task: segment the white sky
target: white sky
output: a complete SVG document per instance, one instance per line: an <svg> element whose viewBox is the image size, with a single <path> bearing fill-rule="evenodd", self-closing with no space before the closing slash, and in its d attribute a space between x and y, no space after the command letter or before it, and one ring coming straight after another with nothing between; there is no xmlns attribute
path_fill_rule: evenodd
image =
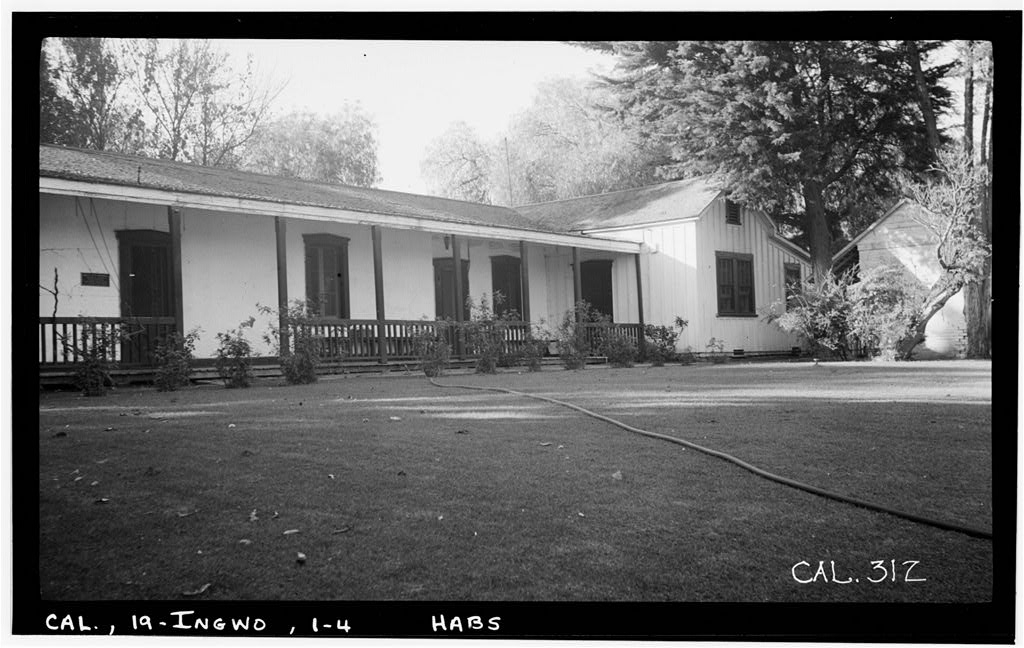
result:
<svg viewBox="0 0 1024 648"><path fill-rule="evenodd" d="M555 77L586 77L590 71L609 71L613 63L612 57L557 42L355 41L242 40L217 42L241 62L251 52L261 73L289 83L275 104L279 114L302 109L330 115L346 101L357 102L374 118L378 127L378 160L383 180L381 188L418 193L427 191L420 177L419 165L427 144L455 121L465 121L486 141L505 129L511 117L531 104L538 82Z"/></svg>

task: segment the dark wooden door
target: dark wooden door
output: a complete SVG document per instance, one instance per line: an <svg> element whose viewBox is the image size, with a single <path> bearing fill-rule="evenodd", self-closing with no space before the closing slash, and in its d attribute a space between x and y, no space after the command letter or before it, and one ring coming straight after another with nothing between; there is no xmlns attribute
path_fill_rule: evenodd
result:
<svg viewBox="0 0 1024 648"><path fill-rule="evenodd" d="M587 302L597 311L607 316L610 320L614 321L612 290L612 260L591 260L581 262L581 298Z"/></svg>
<svg viewBox="0 0 1024 648"><path fill-rule="evenodd" d="M454 264L452 258L439 258L434 260L435 310L437 319L455 319L456 310L454 296L454 279L453 272ZM462 259L462 295L459 301L462 305L464 320L470 320L470 309L467 301L469 294L469 261Z"/></svg>
<svg viewBox="0 0 1024 648"><path fill-rule="evenodd" d="M520 258L511 256L495 256L491 258L492 268L492 293L499 293L505 298L501 304L493 304L494 314L500 314L507 311L515 311L521 318L522 314L522 291Z"/></svg>
<svg viewBox="0 0 1024 648"><path fill-rule="evenodd" d="M126 230L117 232L119 244L121 317L173 317L174 298L171 271L171 249L169 233L155 231Z"/></svg>

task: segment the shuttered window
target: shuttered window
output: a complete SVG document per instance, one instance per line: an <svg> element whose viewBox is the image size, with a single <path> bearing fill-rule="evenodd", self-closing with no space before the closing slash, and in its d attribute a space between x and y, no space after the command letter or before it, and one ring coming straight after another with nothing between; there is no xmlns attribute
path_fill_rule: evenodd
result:
<svg viewBox="0 0 1024 648"><path fill-rule="evenodd" d="M305 255L306 299L311 308L320 316L326 317L349 318L349 296L347 251L348 239L333 235L317 234L304 236Z"/></svg>
<svg viewBox="0 0 1024 648"><path fill-rule="evenodd" d="M741 225L741 209L739 204L731 200L727 199L725 200L726 214L726 223L728 224Z"/></svg>
<svg viewBox="0 0 1024 648"><path fill-rule="evenodd" d="M718 316L756 316L755 309L754 278L753 269L753 256L748 254L716 252L716 264L718 307Z"/></svg>

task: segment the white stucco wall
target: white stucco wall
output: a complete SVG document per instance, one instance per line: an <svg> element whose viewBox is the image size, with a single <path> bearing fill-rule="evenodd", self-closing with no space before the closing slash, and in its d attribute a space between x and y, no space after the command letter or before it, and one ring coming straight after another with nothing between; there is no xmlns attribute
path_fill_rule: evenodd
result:
<svg viewBox="0 0 1024 648"><path fill-rule="evenodd" d="M96 317L116 317L120 315L118 242L115 231L126 229L140 229L168 231L168 210L164 207L98 199L94 200L47 194L39 194L39 284L52 290L55 268L58 274L58 290L57 317L91 316ZM109 287L81 286L82 272L110 274ZM39 316L51 316L54 309L54 297L40 288L39 293Z"/></svg>
<svg viewBox="0 0 1024 648"><path fill-rule="evenodd" d="M912 218L913 211L921 209L916 204L905 203L857 242L861 275L873 268L884 265L895 265L901 267L924 288L929 288L937 281L941 273L936 254L937 237ZM963 313L964 305L963 290L952 297L945 305L929 322L926 328L926 339L913 354L918 358L962 356L966 343L966 321Z"/></svg>

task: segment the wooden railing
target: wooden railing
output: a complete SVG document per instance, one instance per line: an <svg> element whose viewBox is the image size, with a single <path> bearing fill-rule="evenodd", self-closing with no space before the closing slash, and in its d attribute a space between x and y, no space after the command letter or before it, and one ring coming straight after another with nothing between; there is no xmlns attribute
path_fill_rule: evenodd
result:
<svg viewBox="0 0 1024 648"><path fill-rule="evenodd" d="M84 353L97 349L106 361L129 366L145 366L154 364L154 352L158 343L176 329L173 317L146 317L126 318L104 317L41 317L39 321L39 361L41 366L58 366L80 362ZM467 334L467 325L446 321L412 320L364 320L322 318L313 321L306 331L315 340L320 357L327 361L380 361L383 342L384 359L388 361L418 360L417 338L426 331L439 331L451 345L453 357L473 357L477 354ZM600 355L602 340L613 328L638 343L642 332L639 324L588 324L584 325L592 355ZM500 323L503 353L512 354L523 349L531 334L531 323L517 321Z"/></svg>
<svg viewBox="0 0 1024 648"><path fill-rule="evenodd" d="M125 365L151 365L154 361L153 355L157 345L162 339L176 330L174 317L136 317L130 318L108 317L39 317L39 363L44 366L80 363L86 354L96 354L105 361Z"/></svg>

